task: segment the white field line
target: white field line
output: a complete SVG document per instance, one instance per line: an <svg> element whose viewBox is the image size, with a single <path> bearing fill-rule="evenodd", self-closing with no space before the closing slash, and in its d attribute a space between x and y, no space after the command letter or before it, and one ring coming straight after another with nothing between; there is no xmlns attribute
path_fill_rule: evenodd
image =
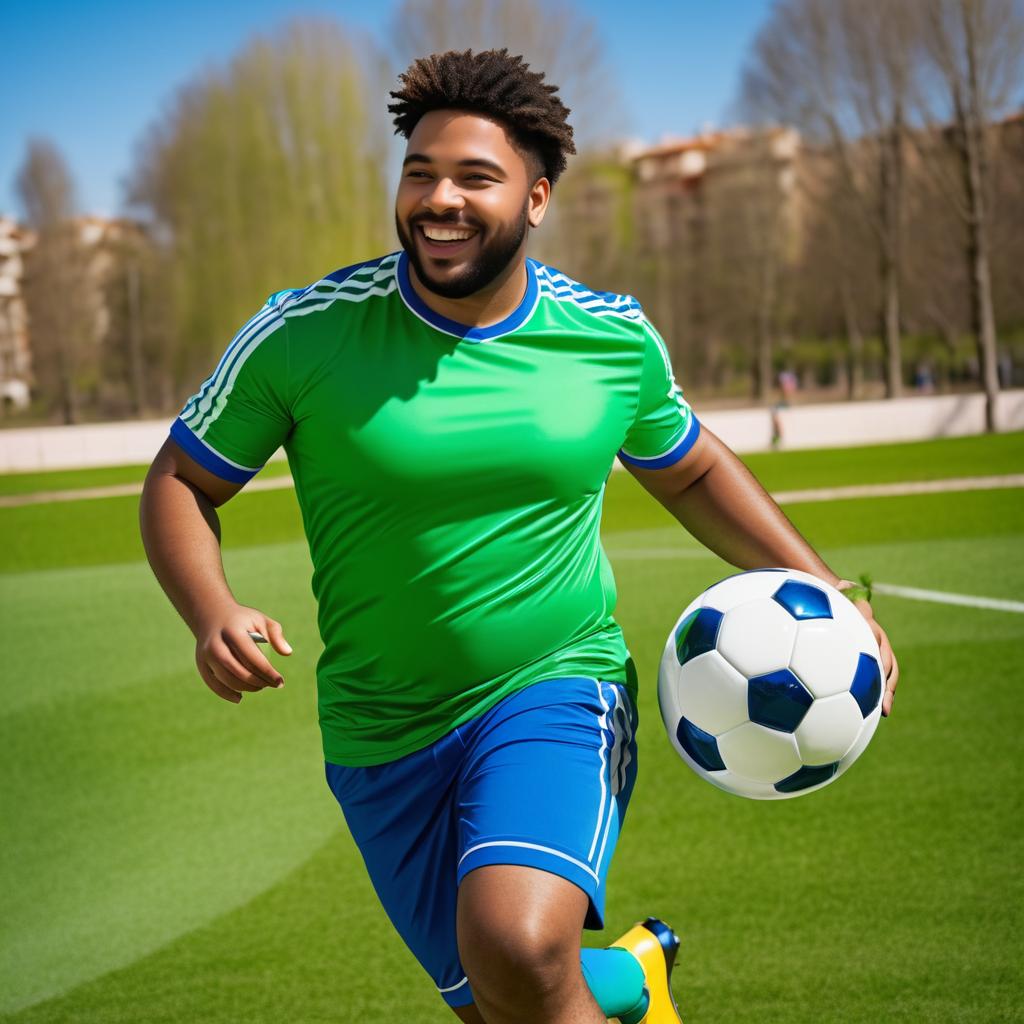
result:
<svg viewBox="0 0 1024 1024"><path fill-rule="evenodd" d="M1020 613L1024 613L1024 602L952 593L880 583L874 583L871 588L878 593L915 600Z"/></svg>
<svg viewBox="0 0 1024 1024"><path fill-rule="evenodd" d="M772 496L777 503L784 504L818 502L850 498L900 496L960 491L1024 487L1024 474L1007 474L1007 475L954 478L937 480L890 483L776 492Z"/></svg>
<svg viewBox="0 0 1024 1024"><path fill-rule="evenodd" d="M964 491L1024 487L1024 474L1005 474L1007 475L953 478L941 480L875 484L774 492L771 497L780 504L820 502L849 498L898 496ZM55 502L137 495L141 493L142 483L127 483L120 485L41 492L12 495L0 495L0 508ZM272 477L256 478L244 486L245 493L281 489L293 486L293 480L290 474Z"/></svg>
<svg viewBox="0 0 1024 1024"><path fill-rule="evenodd" d="M872 589L877 593L914 600L1019 613L1024 613L1024 602L1018 601L952 593L883 583L872 583ZM704 557L714 557L711 552L697 549L650 548L622 549L606 548L608 555L615 560L649 560L696 559Z"/></svg>
<svg viewBox="0 0 1024 1024"><path fill-rule="evenodd" d="M143 487L141 481L119 485L41 492L13 495L0 495L0 508L55 502L62 502L112 497L140 495ZM281 489L293 486L293 479L289 474L275 477L255 478L245 485L244 493Z"/></svg>
<svg viewBox="0 0 1024 1024"><path fill-rule="evenodd" d="M952 593L883 583L872 583L872 589L877 593L914 600L1019 613L1024 613L1024 602L1018 601ZM710 551L698 549L649 548L606 548L608 555L616 561L629 560L649 560L698 559L704 557L714 557Z"/></svg>

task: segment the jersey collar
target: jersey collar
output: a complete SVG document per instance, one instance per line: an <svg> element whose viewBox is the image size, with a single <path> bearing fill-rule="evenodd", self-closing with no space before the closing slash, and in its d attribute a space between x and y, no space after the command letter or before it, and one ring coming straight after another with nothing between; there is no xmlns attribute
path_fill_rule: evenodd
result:
<svg viewBox="0 0 1024 1024"><path fill-rule="evenodd" d="M532 314L537 304L539 293L534 260L525 259L527 275L527 288L522 301L510 315L498 323L485 327L465 325L441 315L425 304L413 287L409 278L408 254L403 250L400 255L397 267L398 290L404 303L414 315L439 331L473 343L494 339L512 332L526 322Z"/></svg>

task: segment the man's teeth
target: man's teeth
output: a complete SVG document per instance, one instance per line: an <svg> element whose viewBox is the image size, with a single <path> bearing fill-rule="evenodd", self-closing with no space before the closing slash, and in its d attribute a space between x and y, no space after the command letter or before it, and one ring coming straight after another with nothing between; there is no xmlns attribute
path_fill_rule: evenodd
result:
<svg viewBox="0 0 1024 1024"><path fill-rule="evenodd" d="M465 229L448 229L429 226L423 226L423 231L427 238L433 241L449 241L464 240L472 237L475 233L474 231Z"/></svg>

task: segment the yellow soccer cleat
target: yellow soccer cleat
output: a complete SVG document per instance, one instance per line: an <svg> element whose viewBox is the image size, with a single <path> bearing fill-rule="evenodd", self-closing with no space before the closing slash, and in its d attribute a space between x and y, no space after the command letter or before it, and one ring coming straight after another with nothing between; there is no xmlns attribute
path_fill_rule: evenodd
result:
<svg viewBox="0 0 1024 1024"><path fill-rule="evenodd" d="M636 925L610 946L628 950L638 961L644 971L645 987L649 1000L645 1013L635 1021L631 1020L628 1024L681 1024L681 1018L671 990L670 979L680 941L670 926L655 918L649 918Z"/></svg>

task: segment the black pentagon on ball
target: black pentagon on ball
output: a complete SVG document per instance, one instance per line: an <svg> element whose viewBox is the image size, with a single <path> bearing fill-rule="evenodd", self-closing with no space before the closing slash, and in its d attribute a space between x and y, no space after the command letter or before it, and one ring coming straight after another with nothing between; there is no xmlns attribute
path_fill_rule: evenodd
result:
<svg viewBox="0 0 1024 1024"><path fill-rule="evenodd" d="M799 620L826 618L832 618L832 610L828 595L823 589L808 583L795 580L787 580L773 596L774 600L789 612L795 618Z"/></svg>
<svg viewBox="0 0 1024 1024"><path fill-rule="evenodd" d="M683 665L691 659L714 649L722 619L723 613L709 607L698 609L685 618L678 626L675 633L676 654L679 664Z"/></svg>
<svg viewBox="0 0 1024 1024"><path fill-rule="evenodd" d="M838 769L839 762L818 766L803 766L796 772L774 785L775 789L779 792L787 793L798 792L827 781L833 777Z"/></svg>
<svg viewBox="0 0 1024 1024"><path fill-rule="evenodd" d="M882 686L880 672L877 660L869 654L860 653L858 663L850 691L860 707L862 714L865 718L877 707L880 699Z"/></svg>
<svg viewBox="0 0 1024 1024"><path fill-rule="evenodd" d="M752 678L748 682L748 712L750 720L778 731L792 733L800 723L813 702L813 697L790 669L784 669Z"/></svg>
<svg viewBox="0 0 1024 1024"><path fill-rule="evenodd" d="M702 730L684 717L681 717L677 726L676 735L681 746L695 762L707 771L720 771L726 768L719 752L716 737Z"/></svg>

